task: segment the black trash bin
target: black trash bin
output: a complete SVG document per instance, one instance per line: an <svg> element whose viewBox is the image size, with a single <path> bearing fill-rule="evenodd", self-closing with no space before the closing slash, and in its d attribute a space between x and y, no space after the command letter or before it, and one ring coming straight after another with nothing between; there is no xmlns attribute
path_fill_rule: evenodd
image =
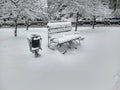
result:
<svg viewBox="0 0 120 90"><path fill-rule="evenodd" d="M29 35L31 36L27 38L28 40L30 51L35 54L35 58L36 57L40 56L39 51L40 48L42 50L41 46L42 42L42 40L41 36L36 34L31 34L33 35Z"/></svg>

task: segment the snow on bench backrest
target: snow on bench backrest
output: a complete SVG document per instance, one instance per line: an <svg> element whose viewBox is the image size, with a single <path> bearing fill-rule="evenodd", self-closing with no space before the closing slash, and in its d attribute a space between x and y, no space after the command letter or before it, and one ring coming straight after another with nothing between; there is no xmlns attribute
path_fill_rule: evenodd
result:
<svg viewBox="0 0 120 90"><path fill-rule="evenodd" d="M47 26L50 33L56 33L67 32L72 30L72 26L71 22L58 22L56 23L48 23Z"/></svg>

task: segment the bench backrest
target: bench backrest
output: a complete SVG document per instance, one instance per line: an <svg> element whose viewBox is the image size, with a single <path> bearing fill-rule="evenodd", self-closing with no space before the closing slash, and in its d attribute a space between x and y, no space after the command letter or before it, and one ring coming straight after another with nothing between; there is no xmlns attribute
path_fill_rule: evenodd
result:
<svg viewBox="0 0 120 90"><path fill-rule="evenodd" d="M67 32L72 30L72 26L71 22L59 22L55 23L48 23L47 26L49 33L52 33L50 34L55 33Z"/></svg>

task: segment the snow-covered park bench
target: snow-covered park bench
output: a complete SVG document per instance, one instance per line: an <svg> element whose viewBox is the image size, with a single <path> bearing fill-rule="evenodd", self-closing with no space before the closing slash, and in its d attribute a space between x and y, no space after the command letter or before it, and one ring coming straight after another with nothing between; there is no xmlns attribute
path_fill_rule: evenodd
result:
<svg viewBox="0 0 120 90"><path fill-rule="evenodd" d="M81 43L79 42L85 38L82 38L80 34L79 33L72 30L72 26L71 22L59 22L55 23L49 23L47 24L48 32L48 48L52 48L52 49L57 47L58 49L62 44L67 43L69 44L69 47L71 47L73 41L78 41L76 42Z"/></svg>

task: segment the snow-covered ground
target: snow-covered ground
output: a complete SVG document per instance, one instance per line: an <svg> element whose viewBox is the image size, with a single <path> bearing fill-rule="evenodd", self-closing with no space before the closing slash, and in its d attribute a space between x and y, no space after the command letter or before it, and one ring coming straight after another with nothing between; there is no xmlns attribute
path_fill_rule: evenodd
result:
<svg viewBox="0 0 120 90"><path fill-rule="evenodd" d="M32 28L28 31L23 28L19 28L18 31L18 37L14 37L14 29L12 28L0 28L0 90L120 90L120 81L119 77L120 67L120 27L97 27L93 30L89 27L79 27L78 30L85 39L78 48L77 50L72 49L68 51L65 55L61 54L60 52L56 50L54 51L47 48L47 29L45 28ZM43 40L42 45L43 50L39 52L43 55L42 56L38 58L34 58L34 56L29 50L28 44L26 38L29 33L36 33L41 35Z"/></svg>

